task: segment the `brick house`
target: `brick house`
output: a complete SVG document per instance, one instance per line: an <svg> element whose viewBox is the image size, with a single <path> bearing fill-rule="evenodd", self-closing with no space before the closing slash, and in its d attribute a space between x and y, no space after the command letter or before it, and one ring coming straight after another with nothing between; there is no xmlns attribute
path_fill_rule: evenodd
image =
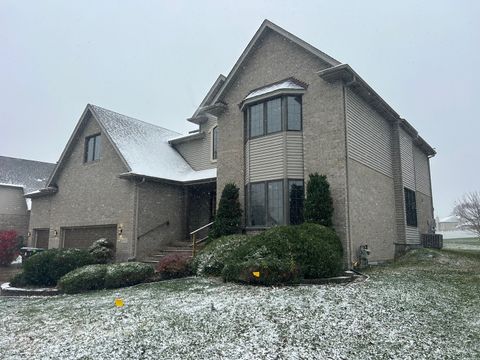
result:
<svg viewBox="0 0 480 360"><path fill-rule="evenodd" d="M400 117L349 65L341 63L274 24L265 20L227 76L219 76L189 121L199 126L197 131L186 136L91 105L87 106L45 189L29 195L33 199L31 229L50 228L50 247L85 246L101 235L115 240L118 259L143 258L169 244L187 238L190 231L210 221L215 210L216 196L228 182L234 182L240 189L246 232L297 222L298 199L291 199L292 188L303 188L308 175L315 172L328 175L334 201L334 225L344 244L346 264L357 260L359 245L368 244L373 262L390 259L408 247L420 245L420 234L429 232L433 222L433 211L429 159L436 153L406 120Z"/></svg>
<svg viewBox="0 0 480 360"><path fill-rule="evenodd" d="M0 156L0 230L15 230L20 237L27 239L29 224L31 203L30 199L25 199L24 194L44 188L47 180L55 165L50 163Z"/></svg>

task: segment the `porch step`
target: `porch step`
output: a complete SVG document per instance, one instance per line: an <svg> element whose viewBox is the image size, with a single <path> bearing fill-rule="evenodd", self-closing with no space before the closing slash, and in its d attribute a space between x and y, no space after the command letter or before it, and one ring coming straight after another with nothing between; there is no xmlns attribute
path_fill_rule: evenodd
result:
<svg viewBox="0 0 480 360"><path fill-rule="evenodd" d="M184 241L178 241L172 243L160 250L150 255L141 261L145 263L154 264L158 263L161 258L168 255L173 254L183 254L191 256L192 250L191 243ZM196 249L201 249L204 244L198 244Z"/></svg>

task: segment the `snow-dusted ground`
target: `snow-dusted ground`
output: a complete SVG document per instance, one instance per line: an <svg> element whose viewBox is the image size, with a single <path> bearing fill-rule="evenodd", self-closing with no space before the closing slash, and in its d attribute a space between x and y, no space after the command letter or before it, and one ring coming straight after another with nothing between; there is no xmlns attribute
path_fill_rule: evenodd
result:
<svg viewBox="0 0 480 360"><path fill-rule="evenodd" d="M458 239L473 238L477 238L476 234L470 231L462 230L452 230L450 231L437 231L438 234L442 234L444 239Z"/></svg>
<svg viewBox="0 0 480 360"><path fill-rule="evenodd" d="M191 278L144 285L113 291L103 291L81 295L44 298L0 298L0 359L327 359L480 359L480 260L445 252L415 251L412 262L369 270L370 280L349 285L305 286L277 288L253 287L222 283L211 279ZM127 305L119 310L113 306L117 291Z"/></svg>

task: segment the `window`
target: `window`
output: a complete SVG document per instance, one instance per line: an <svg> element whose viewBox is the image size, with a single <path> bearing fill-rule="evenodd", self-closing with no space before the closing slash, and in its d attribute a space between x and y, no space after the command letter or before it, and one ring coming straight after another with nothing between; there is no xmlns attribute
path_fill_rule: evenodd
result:
<svg viewBox="0 0 480 360"><path fill-rule="evenodd" d="M264 131L263 122L264 122L263 115L264 104L256 104L258 105L251 106L249 109L249 119L250 137L253 137L260 136L264 135Z"/></svg>
<svg viewBox="0 0 480 360"><path fill-rule="evenodd" d="M282 130L282 120L281 111L282 113L281 104L281 98L276 98L278 99L271 100L266 103L267 110L266 114L267 134L278 132Z"/></svg>
<svg viewBox="0 0 480 360"><path fill-rule="evenodd" d="M212 160L216 160L217 158L218 137L218 131L217 127L214 127L212 131Z"/></svg>
<svg viewBox="0 0 480 360"><path fill-rule="evenodd" d="M301 99L302 98L298 97L289 96L287 99L287 116L288 120L287 127L288 130L296 130L298 131L302 129L302 123L301 118L302 114L301 112L302 108Z"/></svg>
<svg viewBox="0 0 480 360"><path fill-rule="evenodd" d="M303 215L304 193L304 180L289 180L289 216L291 225L295 225L303 223Z"/></svg>
<svg viewBox="0 0 480 360"><path fill-rule="evenodd" d="M303 212L304 184L303 180L280 180L252 183L246 186L246 191L248 195L246 198L247 202L248 226L271 226L280 225L288 223L293 224L299 224L303 222ZM285 199L289 199L288 203L285 203Z"/></svg>
<svg viewBox="0 0 480 360"><path fill-rule="evenodd" d="M283 191L283 180L278 181L272 181L267 183L268 191L268 202L267 225L277 225L284 224L284 214Z"/></svg>
<svg viewBox="0 0 480 360"><path fill-rule="evenodd" d="M86 138L85 143L85 149L84 162L90 162L95 161L100 159L101 147L101 138L100 134L95 134L97 135L90 136Z"/></svg>
<svg viewBox="0 0 480 360"><path fill-rule="evenodd" d="M302 131L302 101L301 97L295 96L282 96L249 106L246 111L247 117L247 130L248 138L258 137L285 130L292 131Z"/></svg>
<svg viewBox="0 0 480 360"><path fill-rule="evenodd" d="M249 213L250 217L250 225L255 226L263 226L266 224L265 221L265 184L263 183L250 184L250 202L249 200L250 209Z"/></svg>
<svg viewBox="0 0 480 360"><path fill-rule="evenodd" d="M415 191L411 190L407 188L404 188L405 200L406 216L406 220L407 226L417 227L417 221L416 200L416 196Z"/></svg>

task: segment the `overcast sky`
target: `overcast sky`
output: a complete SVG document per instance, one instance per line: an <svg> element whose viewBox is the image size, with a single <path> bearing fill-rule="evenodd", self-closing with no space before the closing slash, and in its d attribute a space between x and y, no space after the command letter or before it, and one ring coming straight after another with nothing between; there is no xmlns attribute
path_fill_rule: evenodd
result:
<svg viewBox="0 0 480 360"><path fill-rule="evenodd" d="M480 190L479 169L480 118L474 110L480 103L480 76L477 67L480 63L480 1L398 1L396 5L385 1L129 1L0 1L0 155L56 162L86 104L91 103L181 132L193 129L193 125L185 121L193 112L219 74L227 74L263 20L267 18L342 62L350 64L401 116L407 119L439 153L431 162L436 215L449 215L455 201L466 191Z"/></svg>

